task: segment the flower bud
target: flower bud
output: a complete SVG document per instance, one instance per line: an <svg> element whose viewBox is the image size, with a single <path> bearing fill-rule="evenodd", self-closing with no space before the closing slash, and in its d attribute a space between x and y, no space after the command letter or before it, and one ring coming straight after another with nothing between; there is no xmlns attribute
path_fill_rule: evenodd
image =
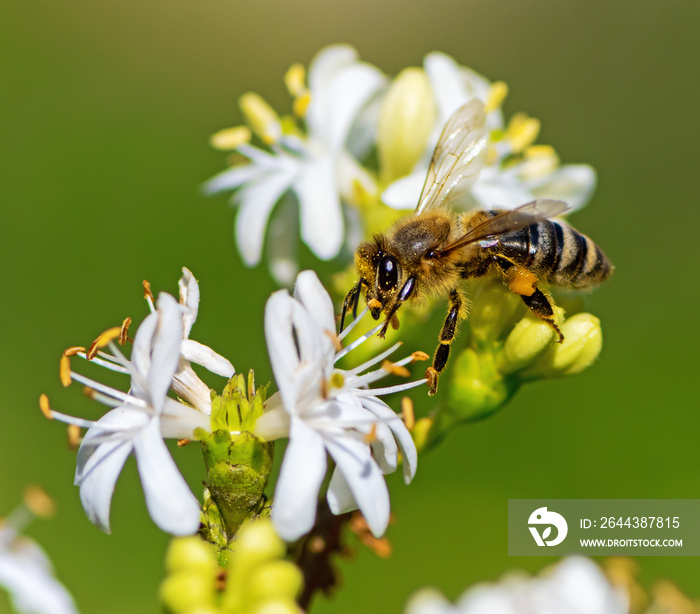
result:
<svg viewBox="0 0 700 614"><path fill-rule="evenodd" d="M293 599L278 599L266 602L252 609L251 610L250 614L302 614L302 611Z"/></svg>
<svg viewBox="0 0 700 614"><path fill-rule="evenodd" d="M204 608L212 608L214 601L214 575L195 573L188 571L178 571L167 576L160 585L159 593L160 601L166 612L173 614L184 614Z"/></svg>
<svg viewBox="0 0 700 614"><path fill-rule="evenodd" d="M524 318L519 321L510 333L507 338L500 357L500 369L505 374L510 374L529 365L554 341L554 331L547 323L529 312Z"/></svg>
<svg viewBox="0 0 700 614"><path fill-rule="evenodd" d="M436 110L430 83L424 71L417 68L406 68L393 81L383 102L379 120L377 142L382 180L386 185L411 173L414 167L422 156L436 119Z"/></svg>
<svg viewBox="0 0 700 614"><path fill-rule="evenodd" d="M472 343L478 348L489 346L501 337L514 326L523 309L522 301L518 296L506 289L500 281L480 283L475 292L469 315L469 323L472 335Z"/></svg>
<svg viewBox="0 0 700 614"><path fill-rule="evenodd" d="M300 592L303 584L302 572L290 561L278 560L261 565L249 580L248 589L251 601L260 603L274 599L289 599L293 601Z"/></svg>
<svg viewBox="0 0 700 614"><path fill-rule="evenodd" d="M589 313L579 313L566 320L560 329L565 338L561 344L554 344L529 368L522 374L526 377L534 379L552 377L559 377L579 373L592 364L598 356L602 348L602 332L599 319Z"/></svg>
<svg viewBox="0 0 700 614"><path fill-rule="evenodd" d="M166 553L165 566L167 572L172 573L182 571L200 571L204 574L215 574L216 564L212 550L210 545L198 537L192 536L190 537L184 537L174 538L171 542Z"/></svg>

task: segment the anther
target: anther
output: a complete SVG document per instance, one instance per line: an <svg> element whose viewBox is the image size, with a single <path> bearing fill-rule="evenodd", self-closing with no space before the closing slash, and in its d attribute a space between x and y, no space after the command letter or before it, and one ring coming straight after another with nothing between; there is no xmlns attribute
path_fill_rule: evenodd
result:
<svg viewBox="0 0 700 614"><path fill-rule="evenodd" d="M411 354L412 362L422 361L429 360L430 356L426 353L422 351L416 351Z"/></svg>
<svg viewBox="0 0 700 614"><path fill-rule="evenodd" d="M154 300L154 297L151 290L151 284L147 280L143 280L144 296L147 300L150 300L153 304Z"/></svg>
<svg viewBox="0 0 700 614"><path fill-rule="evenodd" d="M326 329L323 333L330 338L333 343L336 352L340 352L343 348L342 343L339 338L335 333L331 331Z"/></svg>
<svg viewBox="0 0 700 614"><path fill-rule="evenodd" d="M34 515L43 518L49 518L55 515L56 509L55 503L46 493L42 488L36 485L28 485L24 491L24 503Z"/></svg>
<svg viewBox="0 0 700 614"><path fill-rule="evenodd" d="M77 425L73 424L69 424L67 428L68 448L73 451L78 449L82 441L81 432L81 428Z"/></svg>
<svg viewBox="0 0 700 614"><path fill-rule="evenodd" d="M96 393L95 389L92 388L87 386L84 386L83 391L84 395L94 400Z"/></svg>
<svg viewBox="0 0 700 614"><path fill-rule="evenodd" d="M88 360L93 359L97 354L99 350L115 339L121 339L122 327L113 327L108 329L102 333L93 341L88 350L86 356Z"/></svg>
<svg viewBox="0 0 700 614"><path fill-rule="evenodd" d="M129 339L128 336L128 330L132 320L128 316L123 322L121 328L119 338L119 344L124 346Z"/></svg>
<svg viewBox="0 0 700 614"><path fill-rule="evenodd" d="M365 435L364 440L366 443L370 444L376 440L377 438L377 426L376 422L372 424L372 426L370 432Z"/></svg>
<svg viewBox="0 0 700 614"><path fill-rule="evenodd" d="M252 136L251 131L245 126L237 126L230 128L224 129L217 132L211 136L209 142L215 149L222 150L234 150L243 145L248 143Z"/></svg>
<svg viewBox="0 0 700 614"><path fill-rule="evenodd" d="M410 372L406 367L397 365L388 360L384 360L382 364L382 369L393 375L401 377L410 377Z"/></svg>
<svg viewBox="0 0 700 614"><path fill-rule="evenodd" d="M502 104L508 93L508 85L503 81L497 81L492 84L488 93L486 102L485 103L485 112L490 113L501 107Z"/></svg>
<svg viewBox="0 0 700 614"><path fill-rule="evenodd" d="M412 430L415 424L415 417L413 401L410 397L404 396L401 401L401 415L404 423L406 427L409 431Z"/></svg>
<svg viewBox="0 0 700 614"><path fill-rule="evenodd" d="M184 439L178 439L177 442L177 446L181 448L182 448L191 443L191 440L186 438L182 438Z"/></svg>
<svg viewBox="0 0 700 614"><path fill-rule="evenodd" d="M52 410L50 409L48 395L41 393L39 400L39 406L42 413L47 419L51 420L54 418Z"/></svg>

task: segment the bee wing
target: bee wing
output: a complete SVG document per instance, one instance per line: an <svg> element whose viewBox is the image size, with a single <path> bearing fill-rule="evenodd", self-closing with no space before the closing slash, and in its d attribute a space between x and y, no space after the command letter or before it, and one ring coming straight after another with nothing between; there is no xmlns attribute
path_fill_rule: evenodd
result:
<svg viewBox="0 0 700 614"><path fill-rule="evenodd" d="M563 201L548 199L539 199L512 209L498 214L475 227L458 239L439 251L442 255L469 244L521 229L525 227L562 214L569 210L569 205Z"/></svg>
<svg viewBox="0 0 700 614"><path fill-rule="evenodd" d="M483 103L478 99L473 99L455 111L448 121L434 151L424 186L416 210L418 214L431 209L445 206L455 198L472 187L476 181L483 166L487 148L486 116Z"/></svg>

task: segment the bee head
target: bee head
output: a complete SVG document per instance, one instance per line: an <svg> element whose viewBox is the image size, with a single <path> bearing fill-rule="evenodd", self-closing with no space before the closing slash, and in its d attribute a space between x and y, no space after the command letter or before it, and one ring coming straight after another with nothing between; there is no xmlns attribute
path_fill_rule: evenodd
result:
<svg viewBox="0 0 700 614"><path fill-rule="evenodd" d="M401 277L401 269L396 257L387 251L384 237L379 235L372 241L361 244L357 250L355 258L357 267L362 279L366 280L365 285L365 301L373 318L377 321L398 290Z"/></svg>

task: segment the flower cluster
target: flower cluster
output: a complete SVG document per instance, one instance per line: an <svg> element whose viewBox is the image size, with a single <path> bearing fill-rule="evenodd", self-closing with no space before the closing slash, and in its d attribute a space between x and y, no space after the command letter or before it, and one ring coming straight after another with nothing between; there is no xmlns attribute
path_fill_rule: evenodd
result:
<svg viewBox="0 0 700 614"><path fill-rule="evenodd" d="M416 207L433 151L447 120L457 108L475 97L484 102L487 113L488 149L483 170L460 204L465 209L476 206L512 208L537 198L564 199L573 210L587 204L597 183L593 169L587 165L561 165L552 146L536 144L541 122L520 112L506 122L500 107L509 89L503 81L494 83L442 53L432 52L425 57L423 68L407 68L391 81L378 69L360 60L355 48L342 44L322 49L310 63L307 85L303 65L293 64L284 80L294 100L293 114L281 117L259 96L248 92L241 97L240 106L248 125L225 129L212 136L213 147L236 152L230 168L211 179L204 188L207 193L234 190L233 204L239 207L235 233L242 258L250 267L260 262L268 220L272 219L269 231L270 271L280 283L290 286L296 271L296 222L299 218L301 238L320 259L337 257L344 244L352 248L363 235L371 234L397 216L390 209L411 209ZM249 143L254 135L261 146Z"/></svg>

